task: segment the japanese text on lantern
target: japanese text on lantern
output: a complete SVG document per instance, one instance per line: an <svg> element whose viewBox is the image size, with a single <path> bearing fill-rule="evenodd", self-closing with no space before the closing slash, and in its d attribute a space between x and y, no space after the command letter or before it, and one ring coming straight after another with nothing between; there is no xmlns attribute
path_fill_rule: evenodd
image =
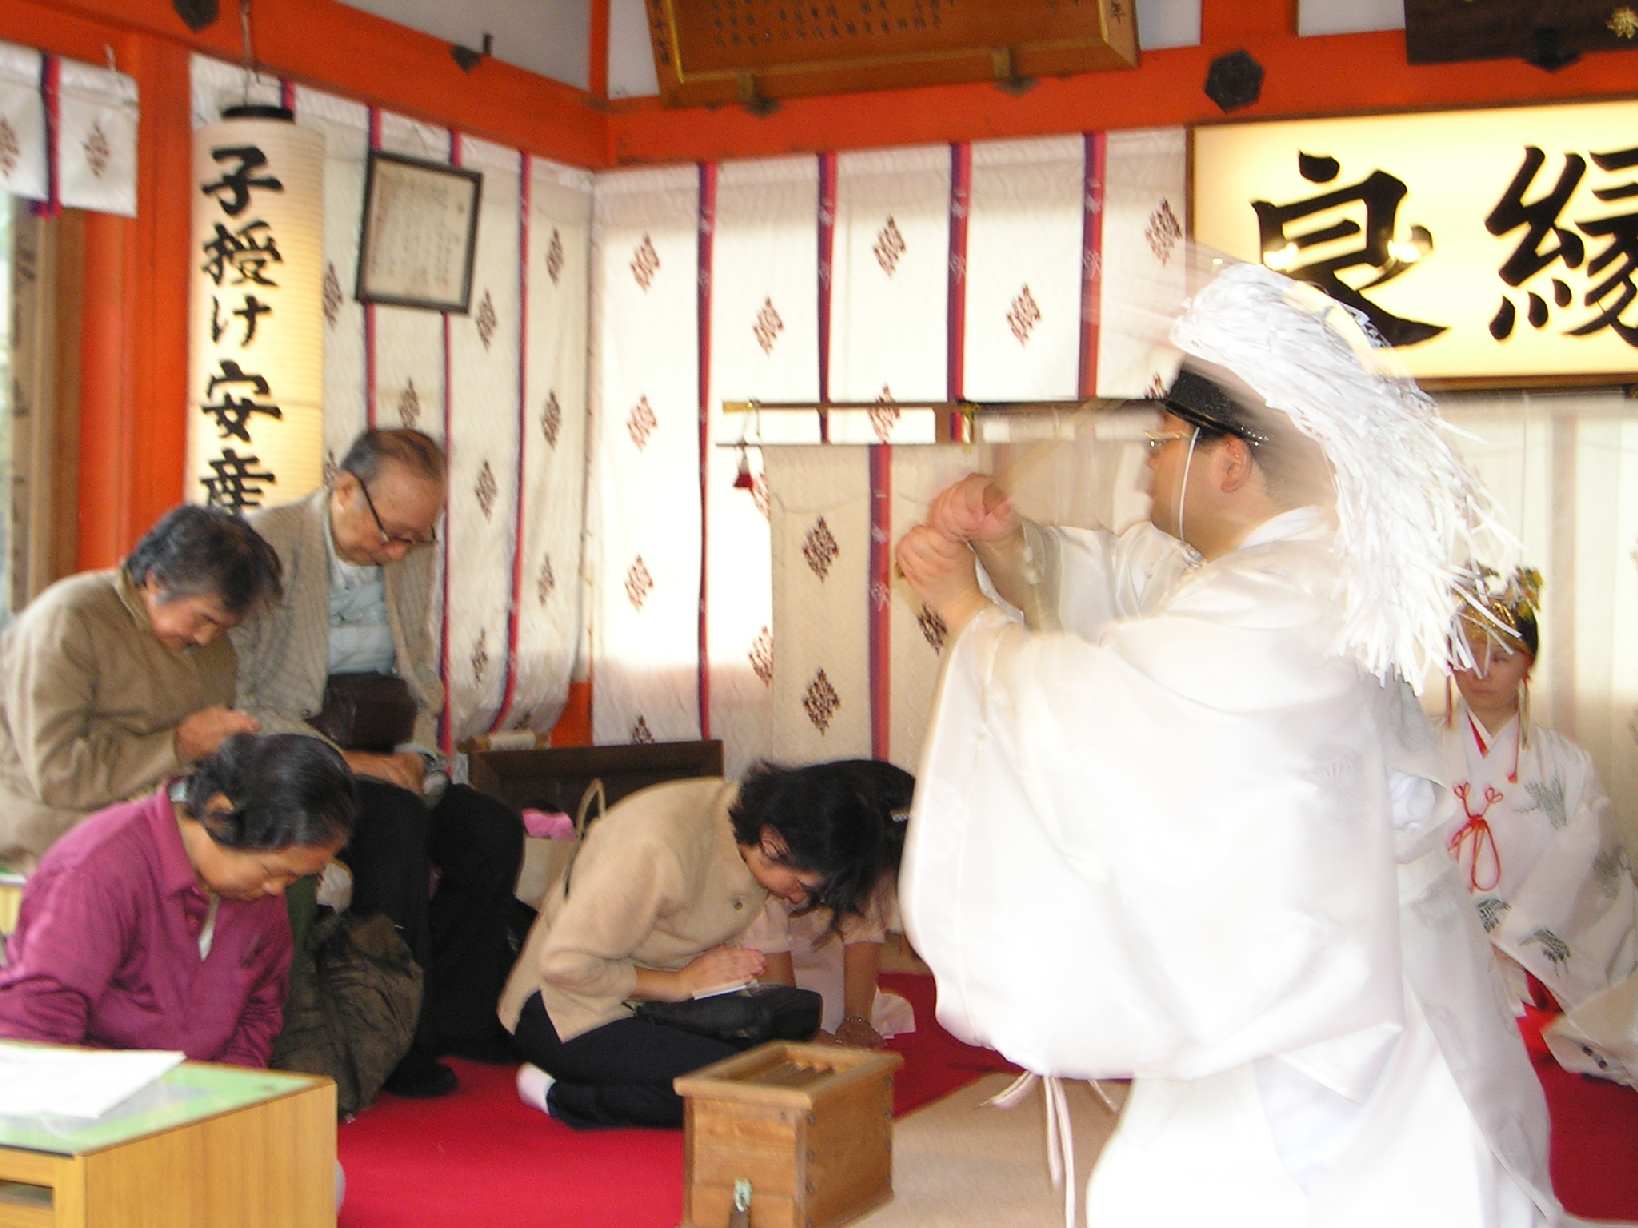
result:
<svg viewBox="0 0 1638 1228"><path fill-rule="evenodd" d="M199 412L213 419L220 441L234 440L244 447L223 446L219 455L205 461L209 472L197 474L209 504L238 512L261 504L266 485L277 483L277 476L264 468L255 446L254 429L259 416L278 421L282 416L273 383L278 373L256 369L255 358L258 321L274 314L273 295L264 300L257 290L276 291L282 258L273 226L255 208L260 193L284 193L284 184L269 169L267 157L257 145L218 145L209 152L221 176L200 186L200 192L214 201L222 216L214 221L212 232L201 244L201 269L211 284L209 322L210 344L219 348L229 340L237 357L213 357L216 370L206 374Z"/></svg>

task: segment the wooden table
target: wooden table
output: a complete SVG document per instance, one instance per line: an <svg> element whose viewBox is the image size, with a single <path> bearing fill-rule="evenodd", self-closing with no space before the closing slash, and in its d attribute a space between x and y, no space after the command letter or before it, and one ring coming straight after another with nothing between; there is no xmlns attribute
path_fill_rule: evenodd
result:
<svg viewBox="0 0 1638 1228"><path fill-rule="evenodd" d="M0 1228L223 1228L332 1228L335 1224L335 1088L327 1078L186 1062L102 1117L94 1120L0 1117Z"/></svg>

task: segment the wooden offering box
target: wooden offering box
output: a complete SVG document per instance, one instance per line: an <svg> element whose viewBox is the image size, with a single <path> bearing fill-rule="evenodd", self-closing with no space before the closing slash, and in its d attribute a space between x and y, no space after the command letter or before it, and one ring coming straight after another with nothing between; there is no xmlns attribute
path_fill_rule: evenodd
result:
<svg viewBox="0 0 1638 1228"><path fill-rule="evenodd" d="M736 1178L748 1180L752 1185L751 1228L830 1228L853 1219L891 1200L892 1077L904 1059L896 1053L789 1042L771 1042L674 1080L674 1087L685 1100L685 1191L683 1228L725 1228L729 1221Z"/></svg>

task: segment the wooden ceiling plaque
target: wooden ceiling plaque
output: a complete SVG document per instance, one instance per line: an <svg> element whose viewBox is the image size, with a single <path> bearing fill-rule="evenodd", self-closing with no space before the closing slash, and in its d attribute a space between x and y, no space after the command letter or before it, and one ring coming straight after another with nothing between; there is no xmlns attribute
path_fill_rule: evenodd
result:
<svg viewBox="0 0 1638 1228"><path fill-rule="evenodd" d="M673 105L768 102L782 98L988 80L1016 89L1032 78L1136 67L1138 53L1133 0L646 0L661 93Z"/></svg>
<svg viewBox="0 0 1638 1228"><path fill-rule="evenodd" d="M1638 49L1638 0L1404 0L1408 62L1418 64L1515 57L1547 69L1560 67L1582 52Z"/></svg>

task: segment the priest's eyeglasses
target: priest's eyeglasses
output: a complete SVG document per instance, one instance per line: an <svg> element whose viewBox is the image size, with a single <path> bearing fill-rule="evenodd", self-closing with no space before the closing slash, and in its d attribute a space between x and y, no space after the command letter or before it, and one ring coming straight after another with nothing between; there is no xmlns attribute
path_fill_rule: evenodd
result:
<svg viewBox="0 0 1638 1228"><path fill-rule="evenodd" d="M398 544L412 549L436 545L438 540L436 530L431 530L424 536L389 532L377 510L364 479L356 472L348 470L354 476L364 497L366 505L376 525L383 546Z"/></svg>
<svg viewBox="0 0 1638 1228"><path fill-rule="evenodd" d="M1144 435L1149 455L1154 456L1168 443L1186 438L1193 432L1186 431L1159 431L1145 430Z"/></svg>

